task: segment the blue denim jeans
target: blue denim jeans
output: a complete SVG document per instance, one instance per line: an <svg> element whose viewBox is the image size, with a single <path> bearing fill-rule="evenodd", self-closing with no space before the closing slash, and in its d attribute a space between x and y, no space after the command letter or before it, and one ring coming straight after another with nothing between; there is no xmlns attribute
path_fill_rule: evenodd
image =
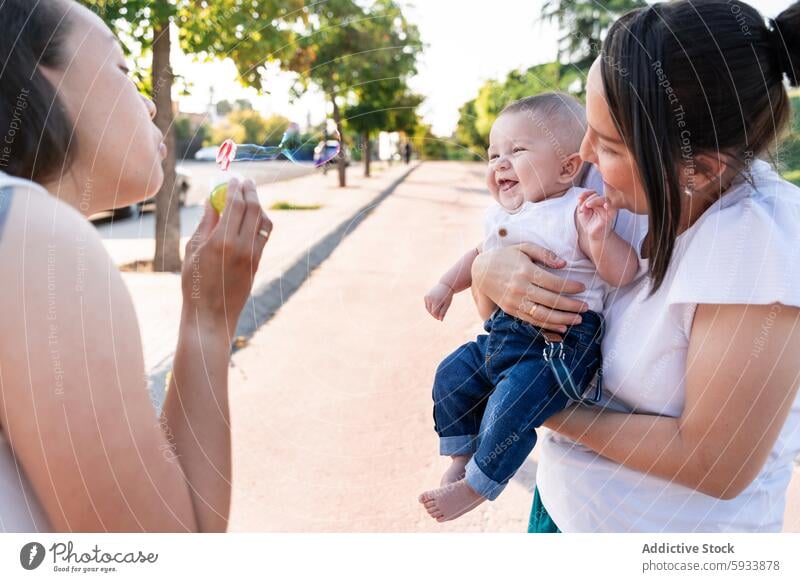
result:
<svg viewBox="0 0 800 582"><path fill-rule="evenodd" d="M563 409L572 401L559 387L558 381L543 355L548 342L540 329L497 309L483 327L489 334L481 334L476 339L461 346L441 362L436 373L433 389L435 429L440 438L440 455L473 455L466 467L466 480L473 489L487 499L493 500L497 497L533 449L537 440L536 429L550 416ZM563 338L563 360L580 392L584 393L601 363L600 343L603 331L602 317L597 313L589 311L582 314L582 323L569 327Z"/></svg>

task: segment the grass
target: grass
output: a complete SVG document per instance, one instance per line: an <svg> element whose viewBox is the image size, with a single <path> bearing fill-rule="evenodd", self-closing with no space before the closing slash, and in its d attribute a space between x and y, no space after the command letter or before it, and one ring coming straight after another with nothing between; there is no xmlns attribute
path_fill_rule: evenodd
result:
<svg viewBox="0 0 800 582"><path fill-rule="evenodd" d="M119 268L120 271L125 272L153 272L153 260L137 260L130 263L123 264Z"/></svg>
<svg viewBox="0 0 800 582"><path fill-rule="evenodd" d="M320 204L314 204L310 205L296 204L284 201L277 201L271 205L269 209L272 210L318 210L323 206Z"/></svg>
<svg viewBox="0 0 800 582"><path fill-rule="evenodd" d="M800 187L800 170L794 170L788 171L783 173L783 177L787 180Z"/></svg>

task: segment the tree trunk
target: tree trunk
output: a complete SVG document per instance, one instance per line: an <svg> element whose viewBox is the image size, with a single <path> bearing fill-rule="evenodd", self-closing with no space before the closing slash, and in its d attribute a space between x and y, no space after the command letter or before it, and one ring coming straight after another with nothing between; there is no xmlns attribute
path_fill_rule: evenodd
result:
<svg viewBox="0 0 800 582"><path fill-rule="evenodd" d="M337 168L338 166L339 184L340 187L346 187L346 170L345 147L345 143L341 123L341 115L336 100L335 95L331 95L331 99L333 106L333 114L335 125L341 141L341 151L338 157Z"/></svg>
<svg viewBox="0 0 800 582"><path fill-rule="evenodd" d="M171 92L173 81L173 75L170 63L170 38L169 34L170 24L168 16L161 21L154 24L153 58L152 65L153 97L157 110L155 122L165 136L164 140L168 153L163 163L164 181L156 197L155 226L156 247L153 267L155 271L181 271L180 246L180 217L179 194L176 188L176 162L174 120Z"/></svg>
<svg viewBox="0 0 800 582"><path fill-rule="evenodd" d="M365 163L364 166L364 177L370 177L371 151L371 143L369 134L364 134L363 138L364 140Z"/></svg>

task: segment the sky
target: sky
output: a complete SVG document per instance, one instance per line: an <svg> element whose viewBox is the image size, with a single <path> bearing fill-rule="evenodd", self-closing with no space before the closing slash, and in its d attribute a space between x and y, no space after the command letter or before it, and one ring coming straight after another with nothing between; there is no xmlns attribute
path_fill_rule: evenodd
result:
<svg viewBox="0 0 800 582"><path fill-rule="evenodd" d="M419 27L425 48L418 64L418 73L410 82L411 88L426 97L419 112L437 135L448 137L456 127L459 106L475 97L483 82L490 79L503 79L510 71L556 60L558 35L555 25L541 22L542 0L399 0L408 19ZM175 73L185 76L190 86L191 96L178 98L181 110L188 112L206 112L212 87L215 100L247 98L263 114L279 113L304 125L308 118L316 124L328 115L327 105L321 95L312 93L293 103L288 95L292 80L291 74L271 68L264 81L269 94L259 96L255 90L243 88L236 80L236 68L230 60L205 63L196 63L176 49L173 59ZM792 0L759 0L751 2L766 16L773 17L790 4Z"/></svg>

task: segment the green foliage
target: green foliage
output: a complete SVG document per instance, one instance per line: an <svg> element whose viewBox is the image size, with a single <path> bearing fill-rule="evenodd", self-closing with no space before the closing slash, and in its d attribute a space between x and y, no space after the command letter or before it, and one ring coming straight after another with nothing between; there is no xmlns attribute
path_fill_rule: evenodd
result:
<svg viewBox="0 0 800 582"><path fill-rule="evenodd" d="M792 106L792 123L790 131L778 148L777 155L780 167L793 177L787 178L797 183L800 178L800 95L796 95L791 98Z"/></svg>
<svg viewBox="0 0 800 582"><path fill-rule="evenodd" d="M287 68L300 74L296 91L301 94L309 84L317 85L326 95L344 97L358 92L358 87L375 80L377 71L381 77L404 77L415 73L416 54L420 51L419 33L415 26L407 22L399 6L392 0L374 0L367 6L352 0L329 0L309 5L309 15L306 33L298 38L294 58L287 63Z"/></svg>
<svg viewBox="0 0 800 582"><path fill-rule="evenodd" d="M176 143L176 156L180 159L188 159L192 158L195 152L202 147L204 143L208 138L210 127L204 123L196 127L188 116L179 114L175 119L174 124Z"/></svg>
<svg viewBox="0 0 800 582"><path fill-rule="evenodd" d="M216 145L229 138L238 143L252 143L262 145L278 145L290 122L288 119L280 115L275 115L264 117L256 111L251 109L236 109L225 118L214 125L206 141L206 145Z"/></svg>
<svg viewBox="0 0 800 582"><path fill-rule="evenodd" d="M302 211L307 210L317 210L323 207L321 204L312 204L308 205L302 204L298 204L285 201L277 201L270 206L269 210L298 210Z"/></svg>
<svg viewBox="0 0 800 582"><path fill-rule="evenodd" d="M476 161L481 159L480 157L450 138L443 138L433 134L430 125L424 124L420 124L417 128L411 140L414 148L419 154L420 158L424 160L443 160Z"/></svg>
<svg viewBox="0 0 800 582"><path fill-rule="evenodd" d="M230 101L226 100L222 100L217 102L215 106L217 115L222 116L226 116L233 111L234 107Z"/></svg>
<svg viewBox="0 0 800 582"><path fill-rule="evenodd" d="M363 84L359 89L358 104L347 107L344 113L346 118L346 127L355 133L368 137L379 131L395 131L404 132L408 134L413 133L419 122L416 111L423 99L421 96L410 93L402 80L395 78L391 79L381 79Z"/></svg>
<svg viewBox="0 0 800 582"><path fill-rule="evenodd" d="M602 40L610 27L617 18L630 10L648 5L645 0L547 0L543 7L543 19L556 22L562 32L562 36L559 40L559 62L570 65L585 75L591 64L599 54Z"/></svg>
<svg viewBox="0 0 800 582"><path fill-rule="evenodd" d="M402 113L403 108L415 107L420 101L406 89L406 80L416 72L416 58L422 47L417 28L408 22L395 0L375 0L360 2L353 0L329 0L309 5L306 33L298 39L294 56L284 67L299 74L293 91L299 95L312 85L326 94L333 107L333 117L342 140L346 144L345 125L363 135L394 126L415 126L417 121ZM342 158L339 165L339 186L345 186L345 166Z"/></svg>
<svg viewBox="0 0 800 582"><path fill-rule="evenodd" d="M800 170L794 170L785 172L784 171L783 177L787 180L800 187Z"/></svg>
<svg viewBox="0 0 800 582"><path fill-rule="evenodd" d="M236 65L239 78L244 85L262 89L261 73L265 64L270 61L287 60L292 56L294 42L297 36L296 29L305 23L308 15L302 0L217 0L211 1L179 0L79 0L100 16L117 34L127 53L142 56L152 48L155 24L167 18L178 27L178 38L181 49L186 53L206 59L230 57Z"/></svg>

